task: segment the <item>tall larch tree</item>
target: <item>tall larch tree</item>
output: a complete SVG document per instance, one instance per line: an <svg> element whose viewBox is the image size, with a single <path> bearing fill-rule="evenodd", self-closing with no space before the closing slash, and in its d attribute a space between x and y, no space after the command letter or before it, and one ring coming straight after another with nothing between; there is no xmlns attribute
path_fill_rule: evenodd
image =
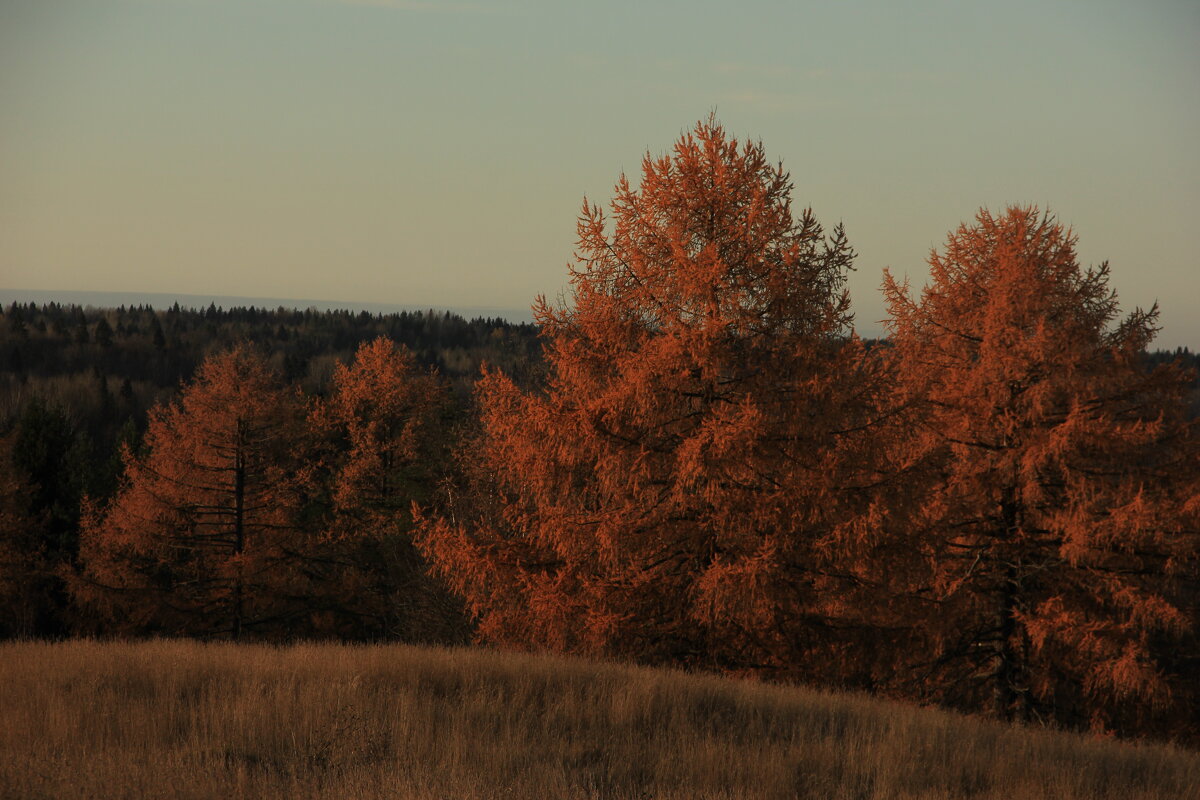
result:
<svg viewBox="0 0 1200 800"><path fill-rule="evenodd" d="M854 255L840 224L828 237L810 211L793 216L790 176L754 142L739 143L711 118L680 139L669 156L644 158L639 186L621 176L608 219L599 206L583 202L569 300L556 307L539 298L534 313L542 328L547 374L544 388L527 392L501 373L487 370L477 386L481 432L460 456L468 484L422 521L420 543L448 582L464 597L485 639L504 644L793 675L818 662L804 655L861 625L850 602L857 579L845 551L865 538L870 507L853 452L863 445L878 384L854 334L844 281Z"/></svg>
<svg viewBox="0 0 1200 800"><path fill-rule="evenodd" d="M306 502L307 525L317 534L310 562L323 577L311 601L324 604L332 622L343 635L406 640L444 641L462 637L466 627L461 610L442 585L432 580L412 541L412 505L427 502L448 463L450 395L437 373L422 369L408 349L382 337L360 345L352 362L335 366L328 396L313 400L307 420L308 435L299 479Z"/></svg>
<svg viewBox="0 0 1200 800"><path fill-rule="evenodd" d="M301 417L298 395L284 387L259 354L246 345L205 359L176 402L152 410L140 453L125 449L123 485L107 508L92 508L82 527L80 553L81 571L72 579L78 598L117 625L137 630L233 637L286 631L304 590L296 559L295 502L291 492L290 447Z"/></svg>
<svg viewBox="0 0 1200 800"><path fill-rule="evenodd" d="M1135 730L1180 698L1186 686L1172 652L1194 623L1183 599L1195 574L1197 503L1187 506L1186 487L1198 464L1194 427L1183 412L1188 375L1172 367L1146 368L1143 351L1155 334L1156 308L1121 317L1107 264L1085 270L1078 265L1075 236L1052 217L1030 207L1011 207L997 216L985 210L949 236L943 251L931 253L929 282L917 300L905 285L885 275L894 363L905 412L895 455L911 486L905 534L918 560L895 570L931 611L922 622L929 639L912 666L926 696L972 708L990 708L996 716Z"/></svg>

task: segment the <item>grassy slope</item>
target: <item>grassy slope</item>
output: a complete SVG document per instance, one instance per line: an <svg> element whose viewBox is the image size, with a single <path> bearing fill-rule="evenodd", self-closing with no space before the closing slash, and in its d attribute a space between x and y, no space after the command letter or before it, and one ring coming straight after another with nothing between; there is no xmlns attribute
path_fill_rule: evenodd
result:
<svg viewBox="0 0 1200 800"><path fill-rule="evenodd" d="M1176 798L1200 796L1200 754L1167 745L1135 745L998 724L866 698L607 664L469 650L303 645L284 648L179 642L124 644L65 642L0 644L0 798L383 798L1030 798Z"/></svg>

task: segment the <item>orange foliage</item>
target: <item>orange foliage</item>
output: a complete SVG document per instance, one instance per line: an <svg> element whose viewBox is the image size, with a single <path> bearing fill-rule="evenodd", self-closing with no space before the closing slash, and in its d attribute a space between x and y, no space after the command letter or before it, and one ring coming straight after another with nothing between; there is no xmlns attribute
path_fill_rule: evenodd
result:
<svg viewBox="0 0 1200 800"><path fill-rule="evenodd" d="M420 372L411 353L382 337L359 347L352 365L338 364L334 371L331 397L316 402L309 417L310 427L333 433L337 438L326 453L325 464L335 471L331 500L336 517L327 534L333 538L381 537L390 531L407 529L409 505L416 499L423 500L435 466L433 455L439 413L444 411L447 393L434 374Z"/></svg>
<svg viewBox="0 0 1200 800"><path fill-rule="evenodd" d="M108 617L117 628L239 637L245 631L278 625L293 611L285 598L303 593L295 556L294 500L289 490L288 450L300 418L297 397L284 388L259 355L245 346L207 359L175 404L152 411L142 454L125 451L125 483L108 508L87 510L81 532L80 559L83 571L72 580L77 597Z"/></svg>
<svg viewBox="0 0 1200 800"><path fill-rule="evenodd" d="M447 633L441 626L452 624L457 615L444 591L428 579L424 564L411 543L411 505L426 501L445 462L443 420L449 400L447 391L434 372L422 372L408 350L383 337L360 346L351 365L337 365L329 397L313 401L307 421L308 437L298 483L307 501L306 524L318 535L316 547L325 557L311 568L319 573L324 606L349 617L352 627L401 640L428 639Z"/></svg>
<svg viewBox="0 0 1200 800"><path fill-rule="evenodd" d="M917 558L898 574L936 609L925 620L931 650L921 662L927 695L973 707L990 706L999 716L1054 718L1068 723L1131 724L1167 704L1182 685L1172 677L1171 648L1193 623L1180 601L1179 579L1195 563L1197 514L1183 512L1179 488L1194 476L1198 461L1193 428L1185 421L1182 399L1187 377L1171 366L1148 372L1138 360L1155 332L1156 310L1134 312L1119 322L1116 294L1109 289L1107 264L1083 271L1077 264L1074 236L1051 217L1031 208L1010 208L997 217L985 211L949 236L944 252L930 255L930 283L915 301L907 287L886 276L896 371L907 408L894 457L913 475L909 513L901 533Z"/></svg>
<svg viewBox="0 0 1200 800"><path fill-rule="evenodd" d="M481 412L481 434L461 455L469 481L419 527L419 542L447 581L465 598L485 639L519 646L796 673L802 653L829 639L831 617L849 623L857 578L846 554L853 542L869 538L860 524L867 496L859 475L870 412L880 385L853 332L844 280L854 255L839 225L828 238L809 210L793 218L789 175L767 161L761 144L736 142L711 119L680 139L669 156L645 159L637 189L623 175L616 185L611 224L599 207L584 201L569 306L556 308L539 299L534 311L543 329L548 376L544 391L526 392L503 374L487 370L475 390Z"/></svg>

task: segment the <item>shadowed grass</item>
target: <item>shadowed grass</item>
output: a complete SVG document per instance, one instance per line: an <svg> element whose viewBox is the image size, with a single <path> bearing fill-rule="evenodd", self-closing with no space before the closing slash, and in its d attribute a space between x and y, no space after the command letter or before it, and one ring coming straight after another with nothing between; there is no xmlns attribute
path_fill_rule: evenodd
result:
<svg viewBox="0 0 1200 800"><path fill-rule="evenodd" d="M0 644L0 798L701 798L1177 798L1195 796L1200 788L1200 754L1168 745L1141 745L1021 728L862 697L584 661L463 649L307 644L282 648L178 641L120 643Z"/></svg>

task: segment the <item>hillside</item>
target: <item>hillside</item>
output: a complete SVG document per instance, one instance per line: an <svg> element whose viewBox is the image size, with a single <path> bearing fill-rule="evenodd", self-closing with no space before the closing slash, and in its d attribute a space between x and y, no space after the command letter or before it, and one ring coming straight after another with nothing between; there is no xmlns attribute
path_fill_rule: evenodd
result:
<svg viewBox="0 0 1200 800"><path fill-rule="evenodd" d="M76 641L58 644L8 641L0 650L0 798L501 798L1176 798L1194 795L1200 784L1200 755L1174 746L1128 743L1004 725L875 699L626 666L477 650L307 644L281 648L179 641L120 643Z"/></svg>

